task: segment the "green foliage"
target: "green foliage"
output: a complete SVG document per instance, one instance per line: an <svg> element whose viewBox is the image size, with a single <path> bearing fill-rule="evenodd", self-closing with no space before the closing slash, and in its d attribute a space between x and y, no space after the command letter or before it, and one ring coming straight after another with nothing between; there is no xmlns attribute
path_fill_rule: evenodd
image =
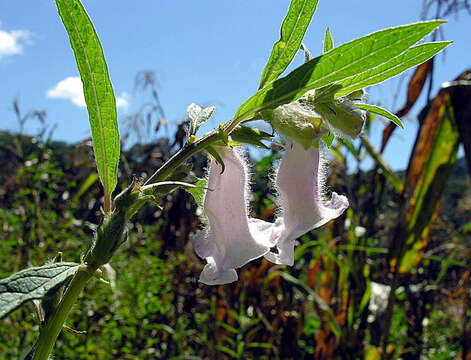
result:
<svg viewBox="0 0 471 360"><path fill-rule="evenodd" d="M108 212L110 208L110 197L117 184L117 170L120 153L119 137L116 110L116 102L106 63L101 45L92 23L79 0L57 0L56 2L59 13L66 29L73 49L82 81L85 99L87 106L92 134L95 157L99 175L104 187L105 197L105 207Z"/></svg>
<svg viewBox="0 0 471 360"><path fill-rule="evenodd" d="M210 119L212 115L215 110L214 106L203 108L193 103L188 106L187 110L188 114L190 120L189 135L195 135L200 127L208 120Z"/></svg>
<svg viewBox="0 0 471 360"><path fill-rule="evenodd" d="M356 107L363 110L382 116L388 119L398 126L402 128L404 128L404 127L400 119L394 114L393 114L387 110L378 106L369 104L363 104L359 103L361 104L356 104Z"/></svg>
<svg viewBox="0 0 471 360"><path fill-rule="evenodd" d="M260 90L267 84L277 79L285 70L291 62L299 49L305 33L311 21L311 19L317 7L318 0L294 0L290 2L290 7L281 27L281 36L279 41L274 44L270 57L262 74L261 81L259 87Z"/></svg>
<svg viewBox="0 0 471 360"><path fill-rule="evenodd" d="M334 46L333 40L329 28L327 28L325 33L324 44L324 53L330 51Z"/></svg>
<svg viewBox="0 0 471 360"><path fill-rule="evenodd" d="M26 302L37 299L40 299L54 292L69 281L75 273L79 265L75 263L69 263L59 262L22 270L14 274L7 278L0 280L0 320Z"/></svg>
<svg viewBox="0 0 471 360"><path fill-rule="evenodd" d="M246 126L238 125L231 133L231 139L236 142L252 145L261 148L269 149L261 140L268 140L272 138L272 135L258 129Z"/></svg>
<svg viewBox="0 0 471 360"><path fill-rule="evenodd" d="M243 120L263 110L274 108L280 105L291 102L299 98L307 91L334 84L339 85L342 89L335 88L337 97L348 94L356 90L379 83L405 70L426 60L440 51L450 43L431 43L419 45L415 48L409 48L444 22L442 21L434 20L382 30L349 42L305 63L286 76L267 85L242 104L235 114L235 119ZM413 50L420 47L420 53L421 57ZM369 49L366 54L364 48Z"/></svg>

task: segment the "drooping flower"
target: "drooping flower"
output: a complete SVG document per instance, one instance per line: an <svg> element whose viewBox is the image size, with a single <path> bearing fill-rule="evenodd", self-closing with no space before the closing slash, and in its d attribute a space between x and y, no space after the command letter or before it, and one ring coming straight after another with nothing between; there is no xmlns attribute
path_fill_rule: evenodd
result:
<svg viewBox="0 0 471 360"><path fill-rule="evenodd" d="M276 221L278 238L276 247L278 252L269 252L265 257L274 263L292 265L294 261L294 245L297 238L314 229L319 227L341 215L349 205L347 198L334 192L329 200L324 199L324 188L325 176L323 167L324 163L319 147L311 147L306 150L299 144L295 142L288 146L279 167L276 178L276 186L281 197L281 214Z"/></svg>
<svg viewBox="0 0 471 360"><path fill-rule="evenodd" d="M222 166L213 159L210 159L209 167L208 186L204 201L204 210L208 220L208 226L204 232L193 239L195 250L199 256L206 259L207 263L200 276L200 281L209 285L223 284L232 282L237 280L236 269L255 259L265 255L276 243L276 228L270 223L257 219L248 218L248 173L247 166L241 154L235 149L228 147L216 147L224 163L226 169L222 173Z"/></svg>

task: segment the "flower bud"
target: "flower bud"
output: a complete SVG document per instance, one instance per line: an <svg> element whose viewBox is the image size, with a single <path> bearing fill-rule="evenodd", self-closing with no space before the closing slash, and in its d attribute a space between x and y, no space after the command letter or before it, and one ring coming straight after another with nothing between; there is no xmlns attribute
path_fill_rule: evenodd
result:
<svg viewBox="0 0 471 360"><path fill-rule="evenodd" d="M354 102L363 98L364 94L364 90L359 90L346 96L335 99L332 94L328 99L317 102L315 98L311 97L311 101L315 111L319 113L329 126L330 130L335 134L339 136L355 138L360 134L366 119L366 112L357 108Z"/></svg>
<svg viewBox="0 0 471 360"><path fill-rule="evenodd" d="M312 146L317 146L318 141L327 131L322 125L322 117L309 106L307 106L299 101L296 101L291 103L282 105L269 112L268 111L264 113L265 119L271 122L272 126L280 133L285 136L292 139L300 144L306 149Z"/></svg>

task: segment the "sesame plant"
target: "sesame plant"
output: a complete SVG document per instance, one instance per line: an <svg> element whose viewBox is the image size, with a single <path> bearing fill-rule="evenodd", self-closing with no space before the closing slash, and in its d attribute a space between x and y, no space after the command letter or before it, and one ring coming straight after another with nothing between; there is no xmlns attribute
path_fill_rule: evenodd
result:
<svg viewBox="0 0 471 360"><path fill-rule="evenodd" d="M335 137L353 139L360 136L368 112L380 115L402 127L400 119L385 109L366 103L365 88L377 84L427 60L448 46L451 42L419 42L444 22L439 20L427 21L385 29L334 47L331 33L327 29L324 40L324 53L314 58L302 42L319 0L292 0L287 14L282 24L280 40L275 43L261 77L258 89L237 110L232 118L206 134L200 134L199 129L212 115L215 108L191 104L187 109L190 121L184 146L150 176L146 179L133 179L122 192L113 197L117 182L117 170L120 153L120 143L116 113L116 102L100 42L91 21L79 0L56 0L57 9L68 34L82 80L91 129L97 170L104 192L101 224L97 228L89 249L74 262L67 262L57 259L42 266L22 270L0 281L0 318L4 317L28 301L37 300L42 316L38 339L29 356L33 359L48 359L70 311L88 281L101 275L101 268L109 262L117 250L128 239L127 223L143 205L150 202L158 206L163 196L178 188L188 191L203 210L201 215L204 228L191 239L197 255L207 262L198 280L207 285L227 284L238 280L237 269L255 259L262 257L275 264L293 265L295 240L304 234L340 216L349 206L348 198L336 193L327 194L325 187L327 153ZM284 153L275 173L274 189L278 195L278 209L274 222L249 217L248 209L250 172L244 152L246 146L265 147L271 142L282 146ZM187 162L194 155L203 153L208 155L207 178L196 178ZM285 76L285 71L299 50L305 53L305 62ZM264 120L274 129L272 135L249 125L253 120Z"/></svg>

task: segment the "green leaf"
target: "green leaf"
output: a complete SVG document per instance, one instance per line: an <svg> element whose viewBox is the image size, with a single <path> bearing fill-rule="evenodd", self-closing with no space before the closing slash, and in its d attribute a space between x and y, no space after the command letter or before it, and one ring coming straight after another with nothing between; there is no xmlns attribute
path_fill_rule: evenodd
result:
<svg viewBox="0 0 471 360"><path fill-rule="evenodd" d="M369 104L361 103L355 103L355 106L360 109L382 116L388 119L398 126L402 128L404 128L404 127L401 121L396 115L381 107Z"/></svg>
<svg viewBox="0 0 471 360"><path fill-rule="evenodd" d="M359 151L358 151L350 140L346 138L340 138L339 140L350 152L355 158L358 161L360 161L360 155Z"/></svg>
<svg viewBox="0 0 471 360"><path fill-rule="evenodd" d="M270 83L256 93L240 106L235 116L236 121L241 121L263 110L276 107L283 104L291 102L301 97L306 91L323 87L362 73L388 62L393 58L404 52L411 46L439 26L444 21L434 20L396 27L382 30L344 44L300 66L285 77ZM405 61L408 65L409 57L405 57L400 64ZM397 75L395 72L387 73L389 77ZM434 47L435 53L440 51ZM438 45L442 48L447 45ZM351 92L358 89L354 88Z"/></svg>
<svg viewBox="0 0 471 360"><path fill-rule="evenodd" d="M332 37L329 28L327 28L326 31L324 41L324 53L330 51L333 47L334 46Z"/></svg>
<svg viewBox="0 0 471 360"><path fill-rule="evenodd" d="M79 264L75 263L60 262L56 263L48 264L38 267L29 268L16 273L5 279L0 280L0 319L6 316L10 313L18 308L26 302L31 300L40 299L69 281L78 269Z"/></svg>
<svg viewBox="0 0 471 360"><path fill-rule="evenodd" d="M451 264L452 266L453 258L457 252L457 248L454 248L447 258L443 261L441 265L441 269L439 275L438 274L436 281L435 279L434 285L438 285L447 271L450 266Z"/></svg>
<svg viewBox="0 0 471 360"><path fill-rule="evenodd" d="M231 138L235 141L241 143L250 144L259 147L267 149L269 148L265 144L260 141L263 140L268 140L272 138L272 135L255 128L250 127L241 125L238 125L231 133Z"/></svg>
<svg viewBox="0 0 471 360"><path fill-rule="evenodd" d="M79 190L73 197L70 202L76 202L92 185L98 180L98 176L97 174L93 172L86 179L82 184Z"/></svg>
<svg viewBox="0 0 471 360"><path fill-rule="evenodd" d="M358 311L358 314L361 314L368 304L371 297L372 290L371 286L371 282L370 280L366 279L366 283L367 285L366 290L362 297Z"/></svg>
<svg viewBox="0 0 471 360"><path fill-rule="evenodd" d="M229 331L230 332L235 333L233 334L238 334L240 331L233 327L223 322L219 322L219 326L220 326Z"/></svg>
<svg viewBox="0 0 471 360"><path fill-rule="evenodd" d="M196 186L194 187L189 187L183 188L194 197L195 201L199 207L203 208L204 207L203 200L204 202L204 197L207 186L207 180L205 179L199 179L194 185Z"/></svg>
<svg viewBox="0 0 471 360"><path fill-rule="evenodd" d="M167 194L172 191L178 188L186 189L192 189L199 188L198 184L194 184L180 181L162 181L140 187L139 191L145 196L150 196Z"/></svg>
<svg viewBox="0 0 471 360"><path fill-rule="evenodd" d="M240 358L238 354L236 352L229 348L225 346L219 345L215 345L215 349L225 353L235 359L239 359Z"/></svg>
<svg viewBox="0 0 471 360"><path fill-rule="evenodd" d="M214 106L203 108L196 104L193 103L188 106L187 110L190 120L190 124L189 135L195 135L198 130L206 121L210 119L212 115L215 110Z"/></svg>
<svg viewBox="0 0 471 360"><path fill-rule="evenodd" d="M337 84L342 86L341 90L336 93L334 97L340 97L348 94L354 91L373 85L378 84L390 78L395 76L408 69L424 62L435 55L446 47L452 43L450 42L433 42L431 43L426 43L409 48L404 52L392 58L380 65L376 67L341 81L337 83Z"/></svg>
<svg viewBox="0 0 471 360"><path fill-rule="evenodd" d="M330 148L332 144L334 139L335 139L335 135L334 134L329 132L329 133L323 136L322 139L327 146L328 147Z"/></svg>
<svg viewBox="0 0 471 360"><path fill-rule="evenodd" d="M114 94L102 48L92 23L79 0L55 0L60 15L68 34L72 48L74 52L83 85L83 90L88 112L93 141L93 145L99 176L104 187L105 199L105 209L109 210L111 194L116 187L117 179L117 170L120 153L120 148L116 109L116 103Z"/></svg>
<svg viewBox="0 0 471 360"><path fill-rule="evenodd" d="M204 149L211 155L212 155L221 166L222 168L221 174L224 173L225 169L225 165L224 162L219 154L216 149L212 146L208 146Z"/></svg>
<svg viewBox="0 0 471 360"><path fill-rule="evenodd" d="M274 349L275 347L274 345L269 343L256 342L252 342L245 345L249 348L259 348L270 349Z"/></svg>
<svg viewBox="0 0 471 360"><path fill-rule="evenodd" d="M318 0L292 0L287 14L282 24L280 40L274 44L269 60L263 71L259 89L263 88L267 84L278 78L283 73L294 57L300 47L302 40L317 6Z"/></svg>

